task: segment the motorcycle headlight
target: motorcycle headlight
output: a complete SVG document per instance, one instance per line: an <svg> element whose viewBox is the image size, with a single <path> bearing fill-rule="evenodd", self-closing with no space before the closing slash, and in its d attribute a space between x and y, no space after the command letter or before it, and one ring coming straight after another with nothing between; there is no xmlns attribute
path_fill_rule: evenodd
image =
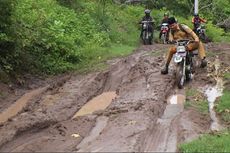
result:
<svg viewBox="0 0 230 153"><path fill-rule="evenodd" d="M185 46L178 46L177 48L177 52L185 52L186 50Z"/></svg>
<svg viewBox="0 0 230 153"><path fill-rule="evenodd" d="M174 57L174 62L177 63L181 62L182 60L182 56L178 55L180 54L175 54Z"/></svg>
<svg viewBox="0 0 230 153"><path fill-rule="evenodd" d="M201 32L204 33L205 31L205 29L201 29Z"/></svg>
<svg viewBox="0 0 230 153"><path fill-rule="evenodd" d="M144 24L143 27L145 29L148 27L146 26L148 25Z"/></svg>

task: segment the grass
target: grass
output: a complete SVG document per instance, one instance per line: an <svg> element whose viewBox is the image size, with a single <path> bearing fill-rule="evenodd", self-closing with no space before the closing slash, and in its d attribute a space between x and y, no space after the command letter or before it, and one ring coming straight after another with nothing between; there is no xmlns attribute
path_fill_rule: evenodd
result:
<svg viewBox="0 0 230 153"><path fill-rule="evenodd" d="M190 96L189 97L198 95L199 93L200 92L193 88L189 89L187 89L186 92L186 96Z"/></svg>
<svg viewBox="0 0 230 153"><path fill-rule="evenodd" d="M184 108L189 108L190 107L194 108L201 113L205 115L208 115L209 113L208 103L207 100L201 100L197 101L186 101L184 106L186 107Z"/></svg>
<svg viewBox="0 0 230 153"><path fill-rule="evenodd" d="M106 65L105 61L116 57L123 57L128 55L132 53L136 47L137 46L131 46L118 44L114 44L109 47L103 48L99 48L95 50L94 50L90 53L91 55L91 57L79 64L76 67L77 72L84 73L92 71L98 71L103 70L107 68L107 63Z"/></svg>
<svg viewBox="0 0 230 153"><path fill-rule="evenodd" d="M187 152L230 152L230 129L213 134L206 134L202 136L198 139L188 143L181 144L179 147L180 152L186 153ZM215 106L216 112L220 114L221 119L226 122L228 126L230 122L230 92L229 90L225 90L223 94L223 96L221 96L217 102L217 105ZM207 103L205 107L204 103L202 103L198 101L198 103L190 102L186 102L185 106L190 107L194 107L198 110L202 112L208 112L206 109ZM190 97L196 97L198 91L194 89L189 89L187 90L186 91L186 95ZM225 72L224 76L225 80L230 78L230 74Z"/></svg>
<svg viewBox="0 0 230 153"><path fill-rule="evenodd" d="M110 49L108 55L107 53L105 57L108 59L109 58L117 57L126 56L132 53L133 51L136 47L136 46L119 45L118 45L117 44L113 45L112 45Z"/></svg>
<svg viewBox="0 0 230 153"><path fill-rule="evenodd" d="M230 131L228 130L218 133L214 134L206 134L202 136L198 139L188 143L182 144L179 147L180 151L184 153L191 152L230 152Z"/></svg>
<svg viewBox="0 0 230 153"><path fill-rule="evenodd" d="M216 110L220 115L222 120L226 122L230 123L230 92L227 90L225 90L223 94L223 96L221 96L218 102L218 103L215 108Z"/></svg>
<svg viewBox="0 0 230 153"><path fill-rule="evenodd" d="M224 75L224 79L230 79L230 73L225 73Z"/></svg>
<svg viewBox="0 0 230 153"><path fill-rule="evenodd" d="M190 107L194 108L201 113L205 115L208 115L209 113L208 101L202 96L202 92L201 94L197 89L191 88L190 89L186 89L186 95L188 100L186 100L185 104L185 108L189 108Z"/></svg>

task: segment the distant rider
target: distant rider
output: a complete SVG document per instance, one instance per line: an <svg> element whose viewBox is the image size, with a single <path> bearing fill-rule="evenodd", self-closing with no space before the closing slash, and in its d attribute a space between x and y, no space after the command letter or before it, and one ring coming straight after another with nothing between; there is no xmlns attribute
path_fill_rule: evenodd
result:
<svg viewBox="0 0 230 153"><path fill-rule="evenodd" d="M204 47L202 43L199 39L197 35L186 25L177 23L176 19L174 17L170 17L168 20L168 22L170 30L169 37L169 41L174 41L182 39L188 39L196 41L187 45L187 50L192 51L198 49L199 55L201 59L201 67L205 67L207 64L207 62L205 58L206 56ZM161 71L162 74L167 74L169 65L174 53L176 53L176 47L174 46L169 49L167 57L165 66L164 67Z"/></svg>
<svg viewBox="0 0 230 153"><path fill-rule="evenodd" d="M164 13L164 16L161 22L161 26L163 23L168 23L168 19L169 15L166 11L166 13ZM159 39L161 39L162 31L160 29ZM166 38L168 39L168 32Z"/></svg>
<svg viewBox="0 0 230 153"><path fill-rule="evenodd" d="M204 23L208 22L204 19L198 16L200 15L197 13L195 13L192 19L192 22L194 26L193 30L196 34L197 32L197 28L201 25L199 24Z"/></svg>
<svg viewBox="0 0 230 153"><path fill-rule="evenodd" d="M142 24L142 26L143 26L142 22L143 21L152 21L152 22L149 26L149 30L152 34L153 32L153 22L154 22L151 16L150 15L151 11L148 9L147 9L144 11L145 15L139 23L140 24ZM141 33L140 37L142 37L143 33L143 27L142 27Z"/></svg>

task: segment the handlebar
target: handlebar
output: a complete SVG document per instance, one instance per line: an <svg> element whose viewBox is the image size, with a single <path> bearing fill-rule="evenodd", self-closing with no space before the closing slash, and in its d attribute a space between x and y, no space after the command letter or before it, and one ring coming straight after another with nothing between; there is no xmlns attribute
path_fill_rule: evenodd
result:
<svg viewBox="0 0 230 153"><path fill-rule="evenodd" d="M190 43L192 43L197 42L195 40L185 39L181 39L179 40L175 40L171 41L172 44L176 44L176 45L181 43L185 43L183 44L187 45Z"/></svg>
<svg viewBox="0 0 230 153"><path fill-rule="evenodd" d="M141 23L154 23L154 21L141 21Z"/></svg>

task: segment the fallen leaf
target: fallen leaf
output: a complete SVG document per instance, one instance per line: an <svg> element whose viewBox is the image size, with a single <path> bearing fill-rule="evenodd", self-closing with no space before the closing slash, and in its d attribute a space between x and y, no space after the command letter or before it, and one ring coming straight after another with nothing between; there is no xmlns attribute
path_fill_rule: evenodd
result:
<svg viewBox="0 0 230 153"><path fill-rule="evenodd" d="M71 136L77 138L81 136L78 134L72 134Z"/></svg>

